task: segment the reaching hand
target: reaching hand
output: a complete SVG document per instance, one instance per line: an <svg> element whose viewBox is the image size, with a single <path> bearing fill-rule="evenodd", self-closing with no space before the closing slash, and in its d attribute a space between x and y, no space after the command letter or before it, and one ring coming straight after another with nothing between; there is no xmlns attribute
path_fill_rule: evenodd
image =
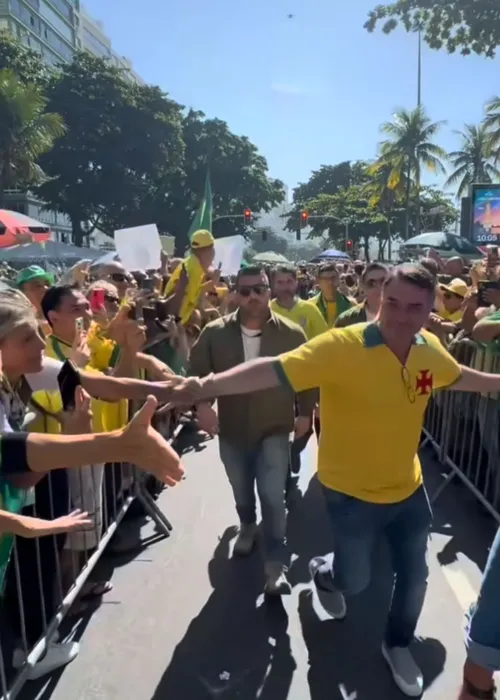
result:
<svg viewBox="0 0 500 700"><path fill-rule="evenodd" d="M168 402L166 406L162 407L158 412L160 415L176 407L189 407L200 402L205 401L211 397L205 395L204 383L202 379L195 377L187 377L173 376L172 378L162 383L164 392L164 396L157 390L156 394L160 401L164 401Z"/></svg>
<svg viewBox="0 0 500 700"><path fill-rule="evenodd" d="M200 429L211 436L213 436L217 434L219 430L219 423L217 414L210 404L206 403L202 403L197 406L197 421Z"/></svg>
<svg viewBox="0 0 500 700"><path fill-rule="evenodd" d="M87 333L79 328L77 328L69 359L79 368L82 369L89 365L91 354L87 339Z"/></svg>
<svg viewBox="0 0 500 700"><path fill-rule="evenodd" d="M76 510L68 515L52 520L46 520L34 517L22 516L22 536L28 538L32 538L44 536L61 534L81 530L93 525L93 521L88 517L88 513Z"/></svg>
<svg viewBox="0 0 500 700"><path fill-rule="evenodd" d="M150 425L157 408L157 400L151 395L143 407L134 417L129 424L121 433L121 441L123 460L135 465L144 471L154 474L161 481L168 485L173 486L182 479L184 472L179 456L159 433Z"/></svg>
<svg viewBox="0 0 500 700"><path fill-rule="evenodd" d="M68 434L87 434L92 432L92 419L93 415L91 409L91 400L89 394L80 386L75 389L75 406L74 410L63 413L61 421L62 425L63 433Z"/></svg>

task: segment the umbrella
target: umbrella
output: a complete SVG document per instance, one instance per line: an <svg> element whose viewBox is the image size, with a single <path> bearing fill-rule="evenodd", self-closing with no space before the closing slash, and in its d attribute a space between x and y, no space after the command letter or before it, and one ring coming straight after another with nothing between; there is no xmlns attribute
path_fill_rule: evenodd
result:
<svg viewBox="0 0 500 700"><path fill-rule="evenodd" d="M312 263L319 262L325 262L337 260L350 261L350 257L347 253L334 249L330 249L324 251L311 260Z"/></svg>
<svg viewBox="0 0 500 700"><path fill-rule="evenodd" d="M51 236L51 232L50 227L38 221L18 212L4 209L0 209L0 248L16 245L20 243L36 241L41 242L50 240Z"/></svg>
<svg viewBox="0 0 500 700"><path fill-rule="evenodd" d="M418 249L433 248L443 257L450 257L458 255L470 259L478 259L482 258L482 253L479 249L464 238L454 234L443 232L427 232L409 239L401 244L401 250L409 252L415 251Z"/></svg>
<svg viewBox="0 0 500 700"><path fill-rule="evenodd" d="M253 260L258 263L275 264L289 264L289 262L283 255L270 251L259 253L254 256Z"/></svg>

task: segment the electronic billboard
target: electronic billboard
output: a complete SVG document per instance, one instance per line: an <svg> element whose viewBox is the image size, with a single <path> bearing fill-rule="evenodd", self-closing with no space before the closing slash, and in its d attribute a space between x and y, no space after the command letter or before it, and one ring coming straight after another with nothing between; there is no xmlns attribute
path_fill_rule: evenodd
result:
<svg viewBox="0 0 500 700"><path fill-rule="evenodd" d="M471 206L472 222L472 229L471 242L479 246L491 243L500 244L500 184L482 184L472 186Z"/></svg>

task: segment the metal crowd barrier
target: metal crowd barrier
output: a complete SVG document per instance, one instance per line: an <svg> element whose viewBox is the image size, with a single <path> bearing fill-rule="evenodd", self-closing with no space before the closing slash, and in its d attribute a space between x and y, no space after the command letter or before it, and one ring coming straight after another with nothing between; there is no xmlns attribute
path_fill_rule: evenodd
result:
<svg viewBox="0 0 500 700"><path fill-rule="evenodd" d="M429 444L434 450L439 461L448 472L442 483L432 497L434 502L454 479L459 478L495 520L500 524L500 447L499 394L495 392L483 395L475 393L444 391L435 394L429 406L424 427L424 440L421 447ZM458 339L451 343L449 350L459 363L481 371L500 374L500 355L468 339Z"/></svg>
<svg viewBox="0 0 500 700"><path fill-rule="evenodd" d="M1 620L0 633L0 700L15 700L30 675L30 671L42 657L51 643L55 641L58 628L82 590L105 550L134 501L141 503L144 511L155 522L159 534L168 537L173 526L155 502L147 487L148 476L127 463L50 472L37 487L36 501L33 510L33 516L52 519L65 515L75 507L80 507L93 515L94 527L68 535L51 536L23 541L15 539L6 577L5 596L0 601ZM165 417L163 425L155 426L172 444L182 428L175 415ZM17 671L12 664L13 641L16 636L21 643L25 661ZM60 493L60 483L67 479L66 500ZM63 570L62 561L66 566L71 559L71 570ZM68 511L68 494L72 506ZM70 543L71 550L64 549Z"/></svg>

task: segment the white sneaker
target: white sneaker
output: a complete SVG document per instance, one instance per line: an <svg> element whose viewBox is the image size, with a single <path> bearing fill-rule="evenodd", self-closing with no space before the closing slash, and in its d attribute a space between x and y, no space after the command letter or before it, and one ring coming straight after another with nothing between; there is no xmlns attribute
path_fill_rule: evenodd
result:
<svg viewBox="0 0 500 700"><path fill-rule="evenodd" d="M291 594L292 588L286 577L287 568L282 563L270 561L265 563L265 571L266 581L264 591L266 595L275 596L287 595Z"/></svg>
<svg viewBox="0 0 500 700"><path fill-rule="evenodd" d="M322 557L315 557L309 563L309 572L317 594L320 604L332 618L340 620L345 618L347 611L346 601L344 596L333 584L332 576L330 572L326 573L321 572L320 569L325 566L326 560Z"/></svg>
<svg viewBox="0 0 500 700"><path fill-rule="evenodd" d="M33 666L28 675L29 680L35 680L41 677L52 673L57 669L66 665L75 659L79 652L79 644L75 642L57 643L53 642L49 644L46 654ZM13 664L14 668L18 669L22 667L27 657L25 653L22 649L15 649L13 655Z"/></svg>
<svg viewBox="0 0 500 700"><path fill-rule="evenodd" d="M241 524L233 549L233 554L239 556L248 556L252 551L255 545L257 536L257 525L255 524Z"/></svg>
<svg viewBox="0 0 500 700"><path fill-rule="evenodd" d="M388 647L384 644L382 647L382 653L391 670L394 681L403 694L409 697L420 697L423 692L424 681L422 673L414 660L412 655L408 647Z"/></svg>

